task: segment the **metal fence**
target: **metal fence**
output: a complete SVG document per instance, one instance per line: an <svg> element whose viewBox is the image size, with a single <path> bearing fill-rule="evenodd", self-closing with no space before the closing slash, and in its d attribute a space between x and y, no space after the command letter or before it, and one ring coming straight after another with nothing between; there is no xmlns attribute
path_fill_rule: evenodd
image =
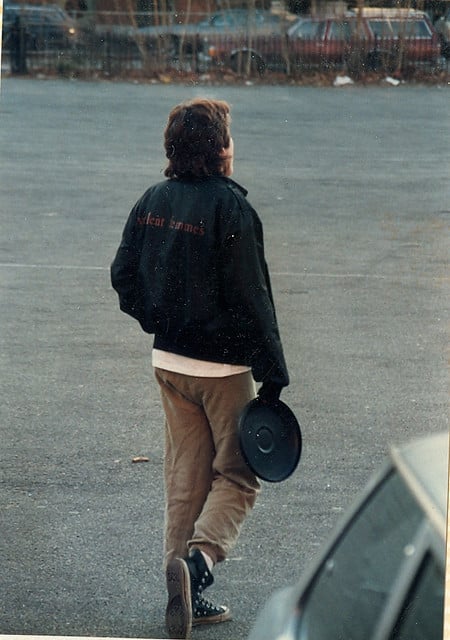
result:
<svg viewBox="0 0 450 640"><path fill-rule="evenodd" d="M165 14L152 19L153 24L145 24L140 14L132 15L108 12L94 17L85 15L76 23L80 25L78 39L65 47L57 46L27 47L23 41L20 49L11 47L3 52L3 66L10 61L12 71L26 73L56 73L69 76L92 75L116 76L163 73L173 70L200 73L217 70L228 71L249 76L274 71L294 77L309 70L344 70L352 74L362 74L366 72L389 72L420 69L433 73L446 69L447 64L430 45L430 41L413 38L403 38L399 40L378 39L368 47L367 40L355 41L331 40L325 44L320 38L306 39L294 46L286 41L285 30L275 33L249 29L236 33L208 33L195 27L199 22L184 23L184 17Z"/></svg>

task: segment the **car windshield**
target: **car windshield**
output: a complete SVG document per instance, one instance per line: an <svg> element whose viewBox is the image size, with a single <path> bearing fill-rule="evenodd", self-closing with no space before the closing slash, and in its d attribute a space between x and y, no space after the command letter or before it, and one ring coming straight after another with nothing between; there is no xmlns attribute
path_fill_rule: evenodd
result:
<svg viewBox="0 0 450 640"><path fill-rule="evenodd" d="M323 564L300 608L301 614L298 638L302 640L329 640L331 631L333 638L356 640L372 637L373 630L390 594L395 579L411 547L417 530L423 519L423 514L398 474L393 473L379 486L342 536Z"/></svg>
<svg viewBox="0 0 450 640"><path fill-rule="evenodd" d="M22 9L18 11L15 15L19 15L25 19L29 23L36 25L40 25L48 23L62 23L65 21L66 17L64 13L58 10L50 10L38 8L36 9Z"/></svg>
<svg viewBox="0 0 450 640"><path fill-rule="evenodd" d="M431 640L435 638L442 639L442 632L444 589L445 582L442 570L437 564L435 559L431 554L427 554L421 568L419 577L408 596L403 610L389 640Z"/></svg>
<svg viewBox="0 0 450 640"><path fill-rule="evenodd" d="M278 17L256 11L246 10L236 10L234 11L219 13L212 15L209 21L204 21L204 24L208 24L216 28L221 28L239 26L244 26L248 24L262 25L268 23L276 23L279 21Z"/></svg>
<svg viewBox="0 0 450 640"><path fill-rule="evenodd" d="M212 16L209 22L212 26L220 28L226 26L231 26L245 24L247 18L245 14L219 14Z"/></svg>

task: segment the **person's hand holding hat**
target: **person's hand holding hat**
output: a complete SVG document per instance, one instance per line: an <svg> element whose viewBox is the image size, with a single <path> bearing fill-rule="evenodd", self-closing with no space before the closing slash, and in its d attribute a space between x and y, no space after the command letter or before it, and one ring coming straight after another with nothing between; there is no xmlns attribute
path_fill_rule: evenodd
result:
<svg viewBox="0 0 450 640"><path fill-rule="evenodd" d="M257 394L262 403L268 405L275 404L279 400L283 385L278 384L269 380L264 382L258 391Z"/></svg>

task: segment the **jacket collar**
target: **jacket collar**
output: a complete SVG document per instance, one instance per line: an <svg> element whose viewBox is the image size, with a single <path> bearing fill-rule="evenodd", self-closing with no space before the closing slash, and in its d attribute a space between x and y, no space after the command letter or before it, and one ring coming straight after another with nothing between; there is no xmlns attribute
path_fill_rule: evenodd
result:
<svg viewBox="0 0 450 640"><path fill-rule="evenodd" d="M230 185L235 187L239 189L243 194L245 196L247 196L248 192L248 190L244 187L235 181L228 177L225 178L225 179Z"/></svg>
<svg viewBox="0 0 450 640"><path fill-rule="evenodd" d="M170 178L169 177L169 181L172 180L183 182L184 181L190 181L188 182L196 181L213 180L217 179L225 181L232 188L236 188L246 197L248 193L247 189L232 179L228 177L224 176L208 176L206 177L192 178L188 177Z"/></svg>

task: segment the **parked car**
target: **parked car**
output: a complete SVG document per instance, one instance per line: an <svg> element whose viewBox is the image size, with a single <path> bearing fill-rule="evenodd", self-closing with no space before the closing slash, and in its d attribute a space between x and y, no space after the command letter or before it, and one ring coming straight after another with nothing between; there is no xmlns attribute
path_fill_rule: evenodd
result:
<svg viewBox="0 0 450 640"><path fill-rule="evenodd" d="M147 48L154 49L163 42L170 58L177 58L183 55L203 55L207 46L208 38L214 38L218 33L223 37L232 39L237 37L241 38L248 34L258 33L267 35L275 32L281 35L284 31L284 22L280 16L265 10L229 9L216 12L200 22L173 22L169 24L156 26L152 25L139 28L138 33L146 42Z"/></svg>
<svg viewBox="0 0 450 640"><path fill-rule="evenodd" d="M441 43L441 47L442 55L449 59L450 55L450 9L447 9L445 15L440 18L436 21L434 25L439 37Z"/></svg>
<svg viewBox="0 0 450 640"><path fill-rule="evenodd" d="M272 34L269 38L264 34L253 33L245 40L240 34L233 38L209 38L207 50L213 64L230 66L235 69L240 58L248 62L261 73L267 66L287 70L289 66L353 67L357 64L361 67L392 72L409 62L438 64L440 56L440 45L438 36L428 16L422 11L395 9L363 9L360 17L352 11L344 15L319 18L304 16L288 28L286 35Z"/></svg>
<svg viewBox="0 0 450 640"><path fill-rule="evenodd" d="M362 15L362 22L367 32L367 40L368 46L366 50L368 64L376 68L378 64L383 64L387 67L387 71L393 71L404 63L430 63L438 67L441 49L438 35L426 12L421 11L404 9L394 9L364 8Z"/></svg>
<svg viewBox="0 0 450 640"><path fill-rule="evenodd" d="M444 602L448 468L448 433L431 435L401 447L394 447L381 470L374 476L326 545L317 561L302 577L298 585L278 591L261 611L247 640L433 640L442 640Z"/></svg>
<svg viewBox="0 0 450 640"><path fill-rule="evenodd" d="M259 30L268 31L270 32L275 29L281 29L283 22L280 16L269 11L256 9L255 10L243 9L229 9L214 13L207 19L196 24L200 32L210 31L217 32Z"/></svg>
<svg viewBox="0 0 450 640"><path fill-rule="evenodd" d="M199 23L200 49L211 65L227 65L237 72L247 68L262 73L268 62L273 62L275 55L285 39L287 23L280 15L274 14L269 11L258 10L234 9L213 14L209 20ZM259 55L257 50L265 51L265 42L274 43L268 47L268 56Z"/></svg>
<svg viewBox="0 0 450 640"><path fill-rule="evenodd" d="M4 50L9 50L13 45L14 33L19 27L23 29L27 50L64 49L72 46L79 41L80 32L75 21L70 17L68 13L56 5L5 4L3 11L2 37Z"/></svg>

